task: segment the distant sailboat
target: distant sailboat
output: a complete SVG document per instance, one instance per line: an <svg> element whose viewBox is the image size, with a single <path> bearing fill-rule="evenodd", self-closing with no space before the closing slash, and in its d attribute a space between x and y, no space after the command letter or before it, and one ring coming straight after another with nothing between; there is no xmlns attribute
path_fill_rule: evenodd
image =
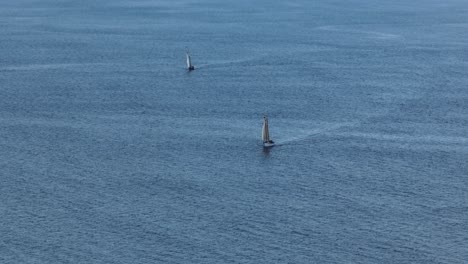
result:
<svg viewBox="0 0 468 264"><path fill-rule="evenodd" d="M187 50L186 55L187 69L190 71L194 70L195 68L192 64L191 60L191 56L189 54Z"/></svg>
<svg viewBox="0 0 468 264"><path fill-rule="evenodd" d="M270 147L274 146L275 143L270 138L268 121L268 117L266 116L264 116L263 126L262 130L262 134L263 146L266 147Z"/></svg>

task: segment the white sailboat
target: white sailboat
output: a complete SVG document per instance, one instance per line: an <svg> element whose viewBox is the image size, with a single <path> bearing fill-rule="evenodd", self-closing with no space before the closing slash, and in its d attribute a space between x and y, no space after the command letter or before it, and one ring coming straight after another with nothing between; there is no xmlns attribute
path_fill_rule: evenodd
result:
<svg viewBox="0 0 468 264"><path fill-rule="evenodd" d="M262 134L263 146L266 147L270 147L274 146L275 143L270 138L268 120L268 118L265 114L264 118L262 130Z"/></svg>
<svg viewBox="0 0 468 264"><path fill-rule="evenodd" d="M189 54L187 50L186 55L187 69L190 71L194 70L195 68L192 64L191 60L191 56Z"/></svg>

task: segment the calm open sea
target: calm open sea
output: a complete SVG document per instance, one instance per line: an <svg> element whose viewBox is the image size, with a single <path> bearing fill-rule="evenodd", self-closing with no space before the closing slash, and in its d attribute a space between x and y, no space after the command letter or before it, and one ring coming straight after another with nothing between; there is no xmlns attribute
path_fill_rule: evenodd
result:
<svg viewBox="0 0 468 264"><path fill-rule="evenodd" d="M304 0L279 1L151 0L0 0L0 263L430 263L468 263L468 2L464 0L352 0L348 1ZM265 151L260 144L262 114L269 115L271 135L278 145ZM185 47L190 50L196 70L190 73L185 70Z"/></svg>

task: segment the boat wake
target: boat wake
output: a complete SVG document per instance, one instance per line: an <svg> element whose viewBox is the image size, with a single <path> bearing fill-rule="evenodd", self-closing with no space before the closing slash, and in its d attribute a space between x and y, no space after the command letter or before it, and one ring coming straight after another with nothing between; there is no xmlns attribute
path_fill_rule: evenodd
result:
<svg viewBox="0 0 468 264"><path fill-rule="evenodd" d="M348 132L344 133L338 132L333 134L338 136L359 138L372 140L389 142L393 142L405 144L410 144L411 146L415 146L415 144L422 144L443 145L447 145L468 146L468 138L461 136L452 136L430 135L426 134L418 135L405 135L377 133L353 132Z"/></svg>
<svg viewBox="0 0 468 264"><path fill-rule="evenodd" d="M318 30L331 31L341 32L346 33L355 34L364 36L368 38L382 39L384 40L401 38L401 35L393 34L389 33L372 31L349 28L348 26L340 25L328 25L330 26L325 26L317 27Z"/></svg>
<svg viewBox="0 0 468 264"><path fill-rule="evenodd" d="M104 63L65 63L59 64L61 63L58 63L54 64L32 64L22 65L10 66L0 67L0 71L25 71L42 70L61 69L80 68L84 68L92 66L101 66L106 64Z"/></svg>
<svg viewBox="0 0 468 264"><path fill-rule="evenodd" d="M256 56L242 59L232 60L213 61L209 63L201 64L200 64L196 67L201 68L216 68L220 67L220 68L233 66L248 65L255 63L257 61L262 61L263 59L269 57L266 55L258 55Z"/></svg>
<svg viewBox="0 0 468 264"><path fill-rule="evenodd" d="M317 136L331 133L336 131L340 129L353 127L357 126L360 122L348 122L344 123L327 123L319 124L318 128L308 129L296 129L293 131L291 131L291 134L295 134L297 136L284 138L281 134L277 136L276 145L277 146L289 145L302 144L306 140Z"/></svg>

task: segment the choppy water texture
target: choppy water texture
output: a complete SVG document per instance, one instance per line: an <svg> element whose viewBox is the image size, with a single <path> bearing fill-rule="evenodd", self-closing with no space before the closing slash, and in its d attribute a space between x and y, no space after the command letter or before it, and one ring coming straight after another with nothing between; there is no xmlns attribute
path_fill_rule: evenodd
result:
<svg viewBox="0 0 468 264"><path fill-rule="evenodd" d="M0 263L451 263L468 263L468 4L465 0L389 1L354 0L348 1L261 1L75 0L0 0ZM272 137L279 145L266 151L260 145L262 113L269 114ZM197 70L189 73L184 69L186 46L190 49Z"/></svg>

